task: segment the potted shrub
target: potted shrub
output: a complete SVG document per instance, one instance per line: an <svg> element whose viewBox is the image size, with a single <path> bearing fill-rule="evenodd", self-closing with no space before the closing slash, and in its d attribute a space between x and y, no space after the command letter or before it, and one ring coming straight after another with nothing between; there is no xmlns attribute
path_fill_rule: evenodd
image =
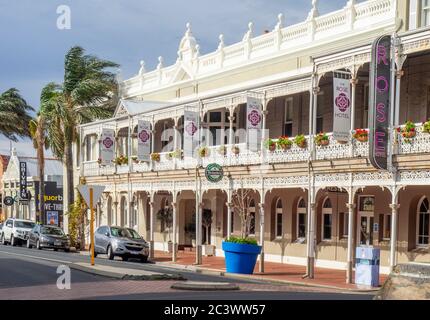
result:
<svg viewBox="0 0 430 320"><path fill-rule="evenodd" d="M152 153L151 156L151 160L156 162L160 162L160 154L158 153Z"/></svg>
<svg viewBox="0 0 430 320"><path fill-rule="evenodd" d="M210 244L209 233L209 231L213 222L213 218L212 211L210 210L203 210L202 215L202 225L206 232L206 239L205 243L202 247L202 254L206 256L211 256L215 255L215 246Z"/></svg>
<svg viewBox="0 0 430 320"><path fill-rule="evenodd" d="M218 149L218 153L222 156L225 156L227 153L227 149L225 145L221 145Z"/></svg>
<svg viewBox="0 0 430 320"><path fill-rule="evenodd" d="M276 143L275 141L269 138L269 139L266 140L264 144L265 144L265 146L270 152L274 152L276 149L277 144Z"/></svg>
<svg viewBox="0 0 430 320"><path fill-rule="evenodd" d="M164 242L167 242L168 248L167 246L167 250L170 254L171 253L173 248L171 238L171 229L173 225L173 211L169 206L168 208L164 208L160 209L157 213L157 219L160 221L161 225L164 225L164 230L162 230L164 238ZM168 237L168 241L166 241L167 239Z"/></svg>
<svg viewBox="0 0 430 320"><path fill-rule="evenodd" d="M423 132L428 133L430 134L430 120L426 121L428 122L423 123Z"/></svg>
<svg viewBox="0 0 430 320"><path fill-rule="evenodd" d="M277 142L278 147L285 151L286 150L291 149L293 143L289 138L288 136L280 136Z"/></svg>
<svg viewBox="0 0 430 320"><path fill-rule="evenodd" d="M360 142L364 142L363 143L368 141L368 130L364 129L356 129L353 135L353 138Z"/></svg>
<svg viewBox="0 0 430 320"><path fill-rule="evenodd" d="M201 158L208 157L210 152L208 147L204 146L206 147L203 147L199 148L198 153Z"/></svg>
<svg viewBox="0 0 430 320"><path fill-rule="evenodd" d="M256 263L257 257L261 252L261 246L258 245L256 240L249 238L250 231L251 215L249 211L249 206L252 199L250 196L250 190L245 190L242 188L233 193L233 205L235 212L239 215L241 222L241 237L231 237L223 241L222 248L224 250L225 256L226 269L228 273L251 274L253 273Z"/></svg>
<svg viewBox="0 0 430 320"><path fill-rule="evenodd" d="M398 132L401 134L404 139L405 142L407 143L411 143L413 138L416 136L416 124L411 121L407 121L403 127L402 128L398 128Z"/></svg>
<svg viewBox="0 0 430 320"><path fill-rule="evenodd" d="M240 154L240 148L238 146L234 145L235 146L232 146L231 150L233 154L237 155Z"/></svg>
<svg viewBox="0 0 430 320"><path fill-rule="evenodd" d="M307 141L306 137L302 134L300 135L299 135L294 138L294 142L298 147L302 148L306 148L307 146Z"/></svg>
<svg viewBox="0 0 430 320"><path fill-rule="evenodd" d="M320 132L322 133L317 134L314 139L317 146L326 146L328 145L330 141L329 142L329 137L326 133Z"/></svg>

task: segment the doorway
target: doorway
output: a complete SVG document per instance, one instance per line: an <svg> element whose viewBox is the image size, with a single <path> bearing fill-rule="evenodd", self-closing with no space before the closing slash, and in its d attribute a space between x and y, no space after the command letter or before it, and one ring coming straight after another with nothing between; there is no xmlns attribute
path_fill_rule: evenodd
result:
<svg viewBox="0 0 430 320"><path fill-rule="evenodd" d="M374 216L375 200L373 196L360 196L359 199L358 222L357 227L357 233L358 245L370 246L374 245L373 244L374 235L373 237L374 230Z"/></svg>

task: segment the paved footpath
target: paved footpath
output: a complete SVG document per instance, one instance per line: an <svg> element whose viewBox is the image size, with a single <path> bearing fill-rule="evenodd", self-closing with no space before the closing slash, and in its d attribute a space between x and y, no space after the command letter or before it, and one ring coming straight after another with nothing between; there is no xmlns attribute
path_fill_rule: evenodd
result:
<svg viewBox="0 0 430 320"><path fill-rule="evenodd" d="M89 273L74 269L71 270L71 290L58 290L56 283L59 276L56 272L58 266L65 263L64 256L88 268L87 257L77 254L65 254L48 251L40 251L0 246L0 299L35 299L39 300L48 299L128 299L197 300L236 299L241 300L328 299L372 299L372 295L346 293L336 290L286 285L271 284L253 281L237 280L228 279L239 285L241 291L227 292L213 292L181 291L170 288L177 280L140 281L132 280L118 280ZM151 265L145 265L135 264L134 268L129 267L133 263L127 263L97 259L98 268L112 272L131 273L140 274L142 269L136 267L150 267L152 271L165 274L168 269ZM199 281L227 281L224 277L199 275ZM184 277L196 274L191 272L181 272Z"/></svg>

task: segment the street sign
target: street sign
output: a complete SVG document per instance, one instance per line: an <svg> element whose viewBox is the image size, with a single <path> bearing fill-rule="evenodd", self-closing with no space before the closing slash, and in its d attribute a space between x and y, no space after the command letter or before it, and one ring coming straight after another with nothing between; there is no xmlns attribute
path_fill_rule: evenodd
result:
<svg viewBox="0 0 430 320"><path fill-rule="evenodd" d="M213 183L217 183L221 181L223 179L224 175L223 168L219 164L213 163L207 166L205 170L205 175L208 181Z"/></svg>
<svg viewBox="0 0 430 320"><path fill-rule="evenodd" d="M105 186L92 185L79 185L77 188L80 193L84 199L87 205L90 207L90 189L94 190L93 191L93 200L92 198L93 205L93 209L94 209L99 199L100 199L105 188Z"/></svg>
<svg viewBox="0 0 430 320"><path fill-rule="evenodd" d="M3 199L5 200L3 201L6 206L11 206L13 205L15 201L13 197L7 196Z"/></svg>

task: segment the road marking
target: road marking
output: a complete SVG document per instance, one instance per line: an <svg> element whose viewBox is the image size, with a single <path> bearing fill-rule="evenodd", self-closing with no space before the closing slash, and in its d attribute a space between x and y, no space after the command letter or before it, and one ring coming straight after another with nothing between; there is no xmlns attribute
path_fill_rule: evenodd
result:
<svg viewBox="0 0 430 320"><path fill-rule="evenodd" d="M43 260L53 262L68 264L72 264L74 262L69 261L54 259L47 258L36 256L29 255L17 253L6 251L0 251L0 253L6 254L23 257L39 260Z"/></svg>

